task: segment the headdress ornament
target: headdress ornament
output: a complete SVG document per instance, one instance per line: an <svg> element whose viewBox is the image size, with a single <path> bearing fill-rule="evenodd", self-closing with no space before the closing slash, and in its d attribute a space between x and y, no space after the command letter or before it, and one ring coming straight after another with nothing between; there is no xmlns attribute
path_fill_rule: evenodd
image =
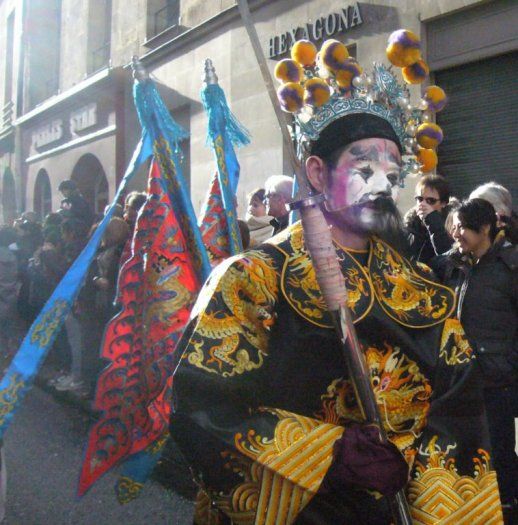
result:
<svg viewBox="0 0 518 525"><path fill-rule="evenodd" d="M427 64L422 60L419 39L413 32L403 29L391 33L385 55L393 65L388 67L375 62L371 74L366 74L358 62L350 56L346 46L337 40L328 40L324 42L319 52L313 43L307 40L296 41L291 51L292 58L280 61L275 68L275 76L282 84L278 90L278 97L283 109L295 115L299 155L303 156L315 151L314 146L319 142L330 138L323 132L332 124L351 115L369 115L370 129L376 128L371 122L380 122L378 135L370 133L369 126L365 126L365 136L350 134L344 139L352 141L373 136L388 138L397 142L403 155L402 181L406 175L432 171L437 166L437 156L435 150L443 138L442 128L431 122L434 113L444 108L447 98L443 90L437 86L428 86L417 106L411 105L409 85L422 83L430 73ZM404 83L400 82L392 66L401 68Z"/></svg>

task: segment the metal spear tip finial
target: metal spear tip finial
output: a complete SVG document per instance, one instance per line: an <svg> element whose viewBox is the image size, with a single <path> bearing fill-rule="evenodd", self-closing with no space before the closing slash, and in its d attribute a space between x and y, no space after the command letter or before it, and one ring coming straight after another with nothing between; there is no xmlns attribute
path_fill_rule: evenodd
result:
<svg viewBox="0 0 518 525"><path fill-rule="evenodd" d="M212 84L218 84L218 76L217 76L211 59L207 58L205 61L204 66L204 73L203 80L207 85Z"/></svg>
<svg viewBox="0 0 518 525"><path fill-rule="evenodd" d="M133 77L140 82L148 79L149 75L147 71L140 60L138 56L134 55L131 60L131 65L133 73Z"/></svg>

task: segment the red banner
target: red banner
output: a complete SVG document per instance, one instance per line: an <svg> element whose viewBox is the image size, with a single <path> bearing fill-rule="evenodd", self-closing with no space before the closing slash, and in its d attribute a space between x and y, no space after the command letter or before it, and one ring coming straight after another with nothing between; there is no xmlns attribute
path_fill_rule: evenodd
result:
<svg viewBox="0 0 518 525"><path fill-rule="evenodd" d="M94 405L102 414L100 420L95 424L90 433L79 485L79 495L83 494L102 475L120 461L146 448L166 432L169 419L174 350L185 326L201 285L196 276L184 237L167 194L163 189L160 171L157 164L152 163L148 184L148 198L138 218L133 238L131 254L120 270L118 298L122 309L109 323L103 336L102 357L111 362L99 377Z"/></svg>

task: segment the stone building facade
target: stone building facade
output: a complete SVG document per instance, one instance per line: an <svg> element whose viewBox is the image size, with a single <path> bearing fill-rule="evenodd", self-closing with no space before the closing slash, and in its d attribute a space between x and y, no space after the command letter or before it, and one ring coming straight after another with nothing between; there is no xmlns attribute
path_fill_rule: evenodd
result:
<svg viewBox="0 0 518 525"><path fill-rule="evenodd" d="M112 197L141 133L133 105L131 74L128 65L133 54L138 56L156 81L165 102L176 120L190 132L190 139L184 143L185 166L195 210L200 207L215 166L211 150L206 145L206 118L200 99L204 59L211 57L231 108L252 134L252 143L238 152L242 172L238 193L239 211L244 214L245 195L272 174L289 173L288 154L283 150L280 131L234 0L23 0L0 0L0 42L5 43L6 55L0 58L0 106L3 110L0 125L0 218L7 221L22 210L34 210L42 216L59 206L58 183L72 177L98 213ZM508 118L518 107L516 91L506 89L518 71L518 4L512 0L477 1L473 0L391 0L357 2L344 0L249 0L263 50L273 71L276 62L287 55L293 39L308 36L318 43L330 36L346 43L364 67L382 56L389 33L404 26L422 36L424 55L439 86L445 83L452 105L440 115L446 141L439 147L440 170L451 179L455 192L461 197L482 180L498 180L510 188L518 199L518 153L511 146L517 135ZM412 205L412 182L403 193L402 209ZM133 182L134 188L144 188L146 175L143 171ZM472 93L467 101L462 93Z"/></svg>

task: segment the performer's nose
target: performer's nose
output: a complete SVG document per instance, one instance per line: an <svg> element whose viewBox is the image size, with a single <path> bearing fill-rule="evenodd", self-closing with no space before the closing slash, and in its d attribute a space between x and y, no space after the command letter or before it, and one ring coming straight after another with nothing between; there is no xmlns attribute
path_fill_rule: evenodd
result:
<svg viewBox="0 0 518 525"><path fill-rule="evenodd" d="M379 176L373 177L371 188L371 194L377 197L386 197L391 195L391 189L392 187L390 182L384 174L380 174Z"/></svg>

